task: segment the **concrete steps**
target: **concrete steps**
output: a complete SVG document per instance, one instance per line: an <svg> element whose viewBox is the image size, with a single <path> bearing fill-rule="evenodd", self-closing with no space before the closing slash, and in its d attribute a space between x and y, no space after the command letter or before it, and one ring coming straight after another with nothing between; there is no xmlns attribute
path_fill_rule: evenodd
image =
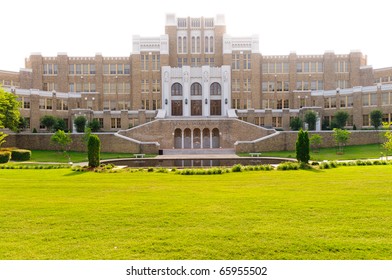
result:
<svg viewBox="0 0 392 280"><path fill-rule="evenodd" d="M233 149L163 149L163 155L235 155L235 150Z"/></svg>

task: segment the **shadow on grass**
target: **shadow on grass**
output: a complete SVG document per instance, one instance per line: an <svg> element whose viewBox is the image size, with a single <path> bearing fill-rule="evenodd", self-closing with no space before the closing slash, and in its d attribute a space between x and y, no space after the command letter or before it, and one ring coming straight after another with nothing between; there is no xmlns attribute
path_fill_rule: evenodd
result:
<svg viewBox="0 0 392 280"><path fill-rule="evenodd" d="M74 171L70 171L69 173L62 175L67 177L72 176L74 176L81 175L87 172Z"/></svg>

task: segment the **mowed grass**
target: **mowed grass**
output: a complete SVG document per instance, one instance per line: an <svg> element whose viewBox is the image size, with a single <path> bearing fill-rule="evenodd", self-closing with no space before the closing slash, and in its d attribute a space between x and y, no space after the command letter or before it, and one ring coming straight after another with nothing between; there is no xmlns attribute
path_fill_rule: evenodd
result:
<svg viewBox="0 0 392 280"><path fill-rule="evenodd" d="M74 172L68 169L54 170L0 170L0 259L220 259L392 259L392 186L391 182L392 166L380 166L341 167L334 169L315 171L267 171L232 173L220 175L204 175L184 176L171 173L112 173Z"/></svg>
<svg viewBox="0 0 392 280"><path fill-rule="evenodd" d="M320 149L315 153L312 149L310 153L311 160L319 161L326 160L344 160L367 159L373 159L380 158L382 152L384 156L387 154L392 157L391 153L387 153L387 151L382 148L381 144L367 144L367 145L345 146L343 154L337 154L336 148L324 148ZM261 155L262 156L284 157L295 158L297 153L294 151L277 151L275 152L262 152Z"/></svg>

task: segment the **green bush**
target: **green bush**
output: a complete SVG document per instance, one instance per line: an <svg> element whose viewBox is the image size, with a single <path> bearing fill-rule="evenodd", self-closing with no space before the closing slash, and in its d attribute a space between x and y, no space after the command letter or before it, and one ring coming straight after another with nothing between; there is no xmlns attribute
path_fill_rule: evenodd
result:
<svg viewBox="0 0 392 280"><path fill-rule="evenodd" d="M286 162L279 164L277 168L277 170L299 170L301 166L299 163L289 162Z"/></svg>
<svg viewBox="0 0 392 280"><path fill-rule="evenodd" d="M31 159L31 152L30 150L20 149L14 149L16 150L12 150L11 155L11 159L15 161L27 161Z"/></svg>
<svg viewBox="0 0 392 280"><path fill-rule="evenodd" d="M231 170L233 172L241 172L242 170L242 165L240 164L236 164L238 165L234 165Z"/></svg>
<svg viewBox="0 0 392 280"><path fill-rule="evenodd" d="M101 143L99 137L96 135L90 135L89 139L88 140L88 158L89 166L94 168L99 166L100 164L100 149Z"/></svg>
<svg viewBox="0 0 392 280"><path fill-rule="evenodd" d="M9 162L9 161L11 157L11 152L7 151L0 151L0 165L1 163L5 163Z"/></svg>

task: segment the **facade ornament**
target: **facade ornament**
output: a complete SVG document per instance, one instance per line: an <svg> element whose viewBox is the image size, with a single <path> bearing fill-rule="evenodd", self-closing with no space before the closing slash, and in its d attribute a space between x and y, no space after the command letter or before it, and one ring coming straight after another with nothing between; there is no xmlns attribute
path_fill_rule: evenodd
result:
<svg viewBox="0 0 392 280"><path fill-rule="evenodd" d="M169 82L169 75L168 71L165 71L164 76L164 80L165 82Z"/></svg>
<svg viewBox="0 0 392 280"><path fill-rule="evenodd" d="M209 75L208 71L204 71L203 78L204 76L204 82L208 82L209 80Z"/></svg>
<svg viewBox="0 0 392 280"><path fill-rule="evenodd" d="M184 72L184 82L189 82L189 74L186 70L186 72Z"/></svg>

